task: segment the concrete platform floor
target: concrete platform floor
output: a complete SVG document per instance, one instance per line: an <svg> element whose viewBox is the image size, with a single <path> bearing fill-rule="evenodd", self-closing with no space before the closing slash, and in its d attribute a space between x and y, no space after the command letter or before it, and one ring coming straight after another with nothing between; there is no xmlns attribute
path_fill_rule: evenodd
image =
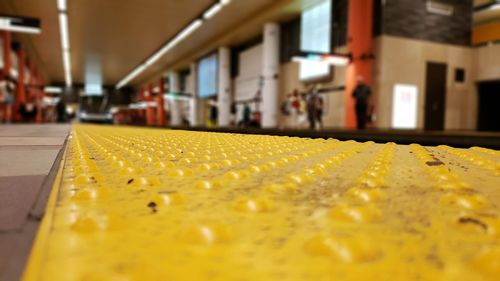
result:
<svg viewBox="0 0 500 281"><path fill-rule="evenodd" d="M61 124L55 125L0 125L0 268L0 280L18 280L21 275L39 224L52 183L52 175L51 171L60 153L70 129L70 125Z"/></svg>

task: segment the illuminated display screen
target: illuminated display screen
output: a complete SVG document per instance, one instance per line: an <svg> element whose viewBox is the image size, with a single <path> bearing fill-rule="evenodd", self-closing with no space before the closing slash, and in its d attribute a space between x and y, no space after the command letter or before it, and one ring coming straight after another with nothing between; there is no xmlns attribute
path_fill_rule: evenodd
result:
<svg viewBox="0 0 500 281"><path fill-rule="evenodd" d="M324 77L329 75L331 67L329 63L319 61L315 61L310 60L310 61L300 61L299 78L301 80L311 80L324 78Z"/></svg>
<svg viewBox="0 0 500 281"><path fill-rule="evenodd" d="M417 115L418 93L418 89L416 86L412 85L396 84L394 87L393 97L392 118L392 128L399 129L415 129L417 126Z"/></svg>
<svg viewBox="0 0 500 281"><path fill-rule="evenodd" d="M325 53L330 53L331 49L331 22L332 16L331 0L326 0L303 12L301 23L301 51L307 51Z"/></svg>
<svg viewBox="0 0 500 281"><path fill-rule="evenodd" d="M218 91L218 85L217 81L218 75L217 70L218 62L217 53L212 55L208 56L199 61L198 66L198 91L199 97L203 98L207 97L216 96Z"/></svg>
<svg viewBox="0 0 500 281"><path fill-rule="evenodd" d="M332 11L331 0L325 0L302 13L301 28L301 50L306 52L327 53L331 53L331 31ZM306 80L319 79L330 75L330 64L323 62L300 62L300 80Z"/></svg>

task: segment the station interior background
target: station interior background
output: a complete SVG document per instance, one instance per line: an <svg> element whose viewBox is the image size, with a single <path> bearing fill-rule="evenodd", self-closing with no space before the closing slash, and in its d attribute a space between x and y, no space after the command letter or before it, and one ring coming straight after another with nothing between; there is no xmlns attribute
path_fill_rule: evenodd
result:
<svg viewBox="0 0 500 281"><path fill-rule="evenodd" d="M297 58L297 54L305 52L350 55L349 38L349 7L347 0L286 0L226 1L216 15L207 18L176 45L165 51L165 45L214 4L210 0L188 1L69 1L65 10L58 9L57 1L37 0L2 0L0 4L1 14L40 18L42 33L30 34L2 32L0 67L5 70L6 61L10 70L4 76L11 76L16 85L15 95L21 95L14 105L13 122L19 121L18 108L23 101L34 101L39 111L33 122L46 123L55 121L54 106L61 97L66 102L69 115L75 120L121 124L160 126L235 126L242 121L244 104L249 104L260 127L307 128L307 124L299 124L280 109L295 89L305 93L315 86L324 101L323 128L351 128L355 126L350 71L352 63L334 63ZM496 106L500 96L500 2L492 0L456 1L434 0L375 0L367 18L372 26L363 59L350 57L350 61L361 59L371 62L371 72L366 77L373 93L370 111L372 121L368 128L391 129L461 130L500 131ZM148 113L148 107L164 107L164 112L160 115ZM210 120L213 107L217 107L217 120ZM62 21L67 21L67 31L61 29Z"/></svg>
<svg viewBox="0 0 500 281"><path fill-rule="evenodd" d="M0 0L0 280L39 280L331 280L332 276L344 280L389 279L404 280L498 280L500 255L499 179L500 171L500 0ZM372 92L364 116L369 120L366 131L357 129L354 93L361 77ZM311 105L322 123L308 124ZM100 127L81 123L107 124Z"/></svg>

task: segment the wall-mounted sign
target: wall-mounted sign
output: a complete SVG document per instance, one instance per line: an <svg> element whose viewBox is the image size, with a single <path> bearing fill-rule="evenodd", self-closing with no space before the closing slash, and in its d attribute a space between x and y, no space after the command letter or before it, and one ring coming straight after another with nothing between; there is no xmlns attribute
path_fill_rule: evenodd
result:
<svg viewBox="0 0 500 281"><path fill-rule="evenodd" d="M0 30L5 30L14 32L27 33L37 34L41 33L40 24L40 20L35 18L18 17L8 16L0 16Z"/></svg>
<svg viewBox="0 0 500 281"><path fill-rule="evenodd" d="M392 118L392 128L399 129L413 129L417 128L417 115L418 93L418 87L414 85L396 84L394 87L393 95Z"/></svg>
<svg viewBox="0 0 500 281"><path fill-rule="evenodd" d="M316 52L326 54L331 53L331 34L332 12L332 0L322 0L320 1L316 1L316 4L303 12L301 18L301 51L308 52ZM328 78L331 73L331 69L330 64L322 61L315 61L305 60L300 62L300 70L299 79L302 81L309 81L319 79Z"/></svg>

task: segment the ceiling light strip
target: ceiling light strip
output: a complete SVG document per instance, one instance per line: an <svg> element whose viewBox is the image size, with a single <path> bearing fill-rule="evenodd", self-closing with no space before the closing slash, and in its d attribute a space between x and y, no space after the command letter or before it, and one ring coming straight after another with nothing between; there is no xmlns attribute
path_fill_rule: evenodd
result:
<svg viewBox="0 0 500 281"><path fill-rule="evenodd" d="M30 27L14 26L5 26L0 24L0 30L4 30L8 31L26 33L35 34L39 34L41 33L41 29L39 28Z"/></svg>
<svg viewBox="0 0 500 281"><path fill-rule="evenodd" d="M67 8L67 4L66 0L57 0L58 8L59 11L62 12L66 12Z"/></svg>
<svg viewBox="0 0 500 281"><path fill-rule="evenodd" d="M186 27L159 50L150 57L142 64L137 67L124 78L116 85L116 89L120 89L127 84L133 79L139 75L149 67L155 63L164 55L179 43L186 38L203 25L203 22L213 17L217 13L225 6L229 4L232 0L221 0L212 6L206 11L203 14L202 18L196 19Z"/></svg>
<svg viewBox="0 0 500 281"><path fill-rule="evenodd" d="M60 31L61 40L61 44L63 51L65 50L69 50L69 45L68 26L68 21L67 14L63 13L60 13L59 15Z"/></svg>
<svg viewBox="0 0 500 281"><path fill-rule="evenodd" d="M211 18L221 10L223 6L221 3L217 3L214 5L208 10L203 14L203 18L207 20Z"/></svg>
<svg viewBox="0 0 500 281"><path fill-rule="evenodd" d="M59 12L59 21L60 29L61 43L63 60L63 64L66 86L69 87L72 85L71 64L70 54L69 31L68 25L67 4L67 0L57 0L57 4Z"/></svg>

